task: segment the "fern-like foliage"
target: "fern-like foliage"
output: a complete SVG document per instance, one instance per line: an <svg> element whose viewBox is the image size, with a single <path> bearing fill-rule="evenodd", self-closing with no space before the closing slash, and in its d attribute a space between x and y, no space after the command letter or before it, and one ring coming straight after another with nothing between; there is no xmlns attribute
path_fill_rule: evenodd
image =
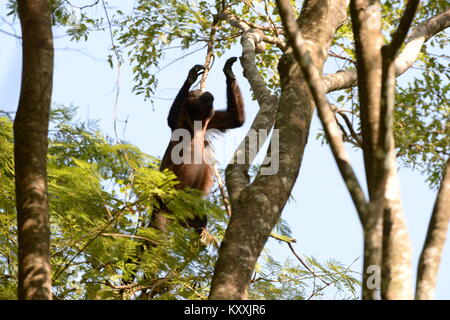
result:
<svg viewBox="0 0 450 320"><path fill-rule="evenodd" d="M76 110L72 107L54 106L51 116L50 136L48 158L48 177L51 226L51 255L54 298L59 299L207 299L219 245L225 232L228 219L219 191L215 190L208 199L203 199L197 190L176 190L176 176L170 171L159 171L159 160L143 153L136 147L127 143L118 144L100 132L96 122L81 123L75 120ZM251 297L258 299L305 299L322 287L313 284L325 281L340 291L352 294L357 283L343 268L335 264L320 265L311 260L309 270L291 260L282 265L269 255L265 254L260 260L251 289ZM15 299L17 287L17 254L12 121L7 117L0 117L0 299ZM153 212L163 210L174 221L181 221L195 214L208 214L208 231L200 237L192 230L184 228L181 223L171 223L165 234L148 226ZM281 222L277 231L284 236L290 237L290 230L286 222Z"/></svg>

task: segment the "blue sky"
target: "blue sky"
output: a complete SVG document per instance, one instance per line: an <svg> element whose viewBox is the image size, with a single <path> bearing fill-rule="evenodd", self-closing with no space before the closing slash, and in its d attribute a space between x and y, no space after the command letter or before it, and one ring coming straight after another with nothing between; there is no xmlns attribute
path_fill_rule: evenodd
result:
<svg viewBox="0 0 450 320"><path fill-rule="evenodd" d="M55 65L53 103L72 104L79 107L80 120L99 119L100 126L105 133L114 136L113 127L115 116L118 120L119 137L128 140L150 155L162 157L170 137L170 130L167 126L166 119L172 99L183 82L190 67L196 64L203 64L205 52L201 51L171 65L158 75L159 84L156 96L167 100L154 100L154 105L131 92L133 75L130 66L125 63L121 68L119 78L116 69L112 70L106 61L110 44L109 33L97 32L91 35L88 42L74 43L65 37L55 39ZM321 127L316 115L313 122L299 177L292 194L294 200L289 202L283 212L283 217L289 224L297 241L295 247L298 253L315 256L321 262L333 258L347 265L360 258L353 266L353 270L360 271L362 260L362 232L356 212L327 145L322 146L320 141L315 138ZM402 197L413 246L413 267L415 271L425 236L436 193L428 188L420 174L407 169L400 169ZM21 55L21 43L13 37L0 33L0 110L16 111L20 89ZM225 137L220 137L215 143L216 155L222 168L226 166L234 151L235 146L244 136L258 109L256 102L251 100L250 90L238 62L234 67L245 100L247 121L243 128L228 131ZM208 79L207 90L215 95L215 109L226 108L225 89L225 78L221 70L227 57L240 55L241 47L235 46L222 58L217 59ZM442 259L436 294L437 299L450 299L450 247L447 243ZM269 247L274 255L282 260L291 255L286 245L270 239ZM365 180L361 153L348 148L360 182ZM182 54L171 49L165 60L167 64ZM120 87L119 101L116 107L114 87L118 79ZM326 298L334 298L334 290L328 290ZM400 78L403 82L412 76L407 73ZM62 35L64 31L55 29L54 35ZM0 24L0 29L8 31L9 26ZM0 15L4 16L4 7L0 6ZM126 127L120 121L128 119Z"/></svg>

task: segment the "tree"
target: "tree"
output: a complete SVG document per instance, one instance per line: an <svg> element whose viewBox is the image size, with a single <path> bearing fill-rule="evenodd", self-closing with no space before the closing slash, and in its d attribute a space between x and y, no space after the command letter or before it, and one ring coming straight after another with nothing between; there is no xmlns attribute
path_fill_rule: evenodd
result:
<svg viewBox="0 0 450 320"><path fill-rule="evenodd" d="M196 191L190 190L175 190L176 178L172 173L158 171L158 160L143 153L132 145L120 143L102 134L94 121L83 123L77 121L75 109L55 105L51 112L48 171L51 232L52 291L54 299L206 299L209 291L214 265L217 258L217 247L225 231L227 219L219 191L215 191L208 200L201 199ZM334 287L337 293L346 298L355 298L358 284L351 269L335 261L320 263L311 257L299 260L276 261L267 250L261 258L251 286L250 297L257 299L306 299L320 296L324 287ZM17 289L17 250L14 199L14 170L12 121L6 117L0 117L0 271L0 299L15 299ZM209 215L209 237L199 239L197 233L173 223L167 234L148 227L151 212L158 209L161 201L169 207L178 219L189 217L192 213ZM287 228L281 225L278 229L288 234Z"/></svg>
<svg viewBox="0 0 450 320"><path fill-rule="evenodd" d="M209 299L244 299L248 297L258 259L290 196L300 170L313 113L316 106L324 128L323 140L329 144L358 213L365 237L364 242L363 299L375 299L381 297L386 299L413 298L409 235L404 220L397 174L397 163L418 168L426 174L431 187L440 187L418 273L417 298L431 298L433 294L436 274L448 224L448 174L444 175L447 160L450 154L448 118L448 82L442 81L449 74L440 57L429 52L448 43L441 31L450 25L450 10L447 3L440 1L410 1L406 4L388 1L351 1L349 13L347 0L328 2L309 0L298 3L283 1L245 1L244 5L237 1L168 1L140 0L130 15L118 10L113 16L105 1L101 1L108 22L103 26L112 33L112 53L108 61L119 68L126 54L135 74L135 92L152 100L165 51L172 45L188 51L195 44L204 44L206 68L210 67L214 56L220 56L240 38L242 48L241 65L260 109L251 126L253 132L266 131L258 146L272 135L270 148L266 155L268 161L276 152L278 171L273 175L264 174L264 166L258 166L255 175L249 174L257 153L248 146L249 137L245 138L236 154L245 156L246 164L230 164L225 171L231 217L219 254L209 295ZM343 141L363 151L366 174L367 195L354 174ZM410 83L395 86L395 77L410 69L416 61L425 70ZM72 34L76 40L88 35L89 26L100 26L99 21L82 15L78 30ZM329 74L323 75L324 65L330 55L346 63ZM65 8L71 5L61 1L53 8L59 17L65 17ZM381 287L369 281L373 276L380 281ZM347 116L348 112L355 116L354 123ZM201 84L205 83L208 73L204 73ZM420 96L426 90L427 97Z"/></svg>
<svg viewBox="0 0 450 320"><path fill-rule="evenodd" d="M400 201L400 193L396 169L392 126L396 69L396 54L407 33L418 3L414 1L409 2L389 45L382 46L380 2L351 1L352 22L356 49L362 139L370 201L365 200L365 196L351 168L332 109L325 98L326 86L320 76L325 57L324 52L328 51L333 35L345 19L345 2L323 3L319 1L305 1L296 23L287 1L277 1L278 7L291 48L286 51L279 64L282 88L274 128L280 130L280 169L277 175L266 177L258 175L250 185L242 173L229 166L227 180L231 194L237 191L237 196L231 196L234 213L226 233L216 267L210 295L212 299L245 298L250 276L255 260L267 239L267 235L276 221L297 176L305 143L300 148L292 142L307 141L304 137L310 123L313 101L319 109L319 114L339 168L357 209L364 229L365 239L363 290L363 299L376 299L379 288L369 285L368 278L369 268L375 266L382 270L381 296L385 299L412 299L412 276L410 256L410 245ZM425 32L437 32L448 26L450 22L448 10L436 18L440 28ZM267 194L267 190L287 190L285 194L276 196ZM257 232L250 232L255 217L261 227ZM256 208L248 205L251 199L261 199ZM292 62L292 49L297 62L301 65L302 73L298 71L298 65ZM293 124L292 117L299 119L297 126ZM443 209L439 215L447 216ZM290 58L290 63L282 60ZM438 251L442 246L434 246Z"/></svg>
<svg viewBox="0 0 450 320"><path fill-rule="evenodd" d="M44 0L34 1L25 1L18 1L18 9L21 22L23 45L23 60L22 83L20 98L14 125L14 148L18 237L19 265L19 276L18 295L19 299L51 299L50 235L48 209L47 186L47 154L48 142L47 137L52 88L53 68L53 40L51 26L51 14L49 2Z"/></svg>

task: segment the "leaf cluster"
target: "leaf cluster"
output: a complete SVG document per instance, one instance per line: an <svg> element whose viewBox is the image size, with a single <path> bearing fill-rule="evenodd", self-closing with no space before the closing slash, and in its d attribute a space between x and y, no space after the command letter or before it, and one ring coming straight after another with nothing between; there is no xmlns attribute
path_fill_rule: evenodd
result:
<svg viewBox="0 0 450 320"><path fill-rule="evenodd" d="M118 144L101 133L95 121L84 123L76 120L76 108L57 105L52 108L48 158L48 185L51 227L51 255L53 286L53 294L56 299L207 299L219 243L223 238L228 220L220 193L216 189L208 199L203 199L197 190L179 190L175 188L178 183L174 174L168 171L159 172L157 159L143 153L136 147L126 143ZM6 117L0 117L0 299L15 299L17 286L17 235L15 201L12 121ZM276 261L268 255L260 263L263 268L281 273L293 281L287 285L284 280L282 288L290 291L281 292L279 287L270 285L272 280L259 280L257 285L252 287L252 296L260 299L299 297L308 285L307 271L295 267L282 269ZM208 233L201 237L193 230L184 228L181 222L195 214L208 215ZM149 226L152 214L157 211L165 213L173 222L169 224L167 232L163 233ZM290 229L283 220L276 229L281 235L290 236ZM294 281L298 273L306 277L300 281Z"/></svg>

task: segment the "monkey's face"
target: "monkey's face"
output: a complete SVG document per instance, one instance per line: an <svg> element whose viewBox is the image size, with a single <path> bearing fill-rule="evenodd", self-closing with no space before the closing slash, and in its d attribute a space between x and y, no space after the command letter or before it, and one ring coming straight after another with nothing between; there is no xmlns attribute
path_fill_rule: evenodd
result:
<svg viewBox="0 0 450 320"><path fill-rule="evenodd" d="M203 92L199 90L195 90L190 92L189 93L187 101L187 109L190 120L195 121L203 121L211 118L214 114L213 103L214 99L213 95L209 92Z"/></svg>

